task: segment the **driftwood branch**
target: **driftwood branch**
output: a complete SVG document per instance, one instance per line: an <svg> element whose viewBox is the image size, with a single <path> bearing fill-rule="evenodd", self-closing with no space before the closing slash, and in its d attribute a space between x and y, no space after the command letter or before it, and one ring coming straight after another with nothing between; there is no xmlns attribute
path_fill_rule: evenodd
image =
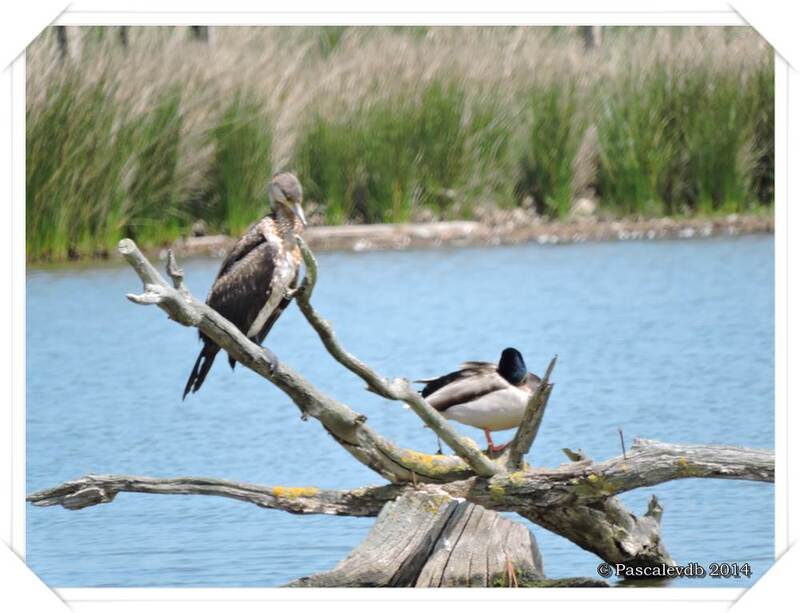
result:
<svg viewBox="0 0 800 613"><path fill-rule="evenodd" d="M402 486L393 485L377 486L346 491L328 490L311 487L266 486L219 479L200 477L159 478L122 475L88 475L31 494L25 499L35 506L50 506L59 505L71 510L79 510L87 507L113 502L119 492L158 494L222 496L254 504L263 508L281 510L297 514L317 514L359 516L376 516L387 502L395 499L403 490Z"/></svg>
<svg viewBox="0 0 800 613"><path fill-rule="evenodd" d="M774 451L719 445L694 445L670 444L637 438L625 457L619 456L600 462L594 462L588 459L561 465L555 468L542 468L497 475L490 479L470 479L443 485L444 490L496 510L522 512L543 512L548 515L552 508L558 506L594 503L640 487L647 487L682 478L718 478L770 482L774 481Z"/></svg>
<svg viewBox="0 0 800 613"><path fill-rule="evenodd" d="M684 478L722 478L768 482L774 482L774 455L772 451L720 445L680 445L637 439L626 458L619 456L598 463L587 459L553 468L541 468L484 478L475 477L431 487L436 490L500 511L548 514L554 507L579 504L591 504L630 490ZM68 508L79 508L113 500L118 491L171 494L196 494L228 496L270 508L306 513L373 515L382 504L404 491L402 486L377 486L348 491L322 490L314 488L276 488L208 478L175 478L163 479L117 475L91 475L28 495L28 500L39 506L61 504ZM294 503L273 499L289 491Z"/></svg>
<svg viewBox="0 0 800 613"><path fill-rule="evenodd" d="M311 326L317 333L326 349L339 363L362 379L366 383L369 390L386 398L405 402L422 420L429 427L480 476L489 476L500 472L500 468L480 451L472 440L461 436L457 432L423 397L412 389L407 379L390 380L378 374L363 362L345 350L338 341L331 325L318 314L310 302L316 282L318 269L315 257L301 237L297 239L301 250L306 268L306 275L296 299L299 308Z"/></svg>
<svg viewBox="0 0 800 613"><path fill-rule="evenodd" d="M508 465L511 470L518 470L522 468L524 456L528 454L539 429L553 385L549 381L557 360L557 355L550 362L538 387L528 403L523 419L515 434L508 448Z"/></svg>
<svg viewBox="0 0 800 613"><path fill-rule="evenodd" d="M654 498L641 518L629 512L614 496L632 489L688 477L740 479L769 482L774 480L774 455L771 451L714 445L674 445L637 439L627 454L596 463L581 452L565 451L573 462L554 468L528 469L522 460L535 439L552 386L550 379L555 359L549 365L539 389L527 407L524 422L508 449L495 463L480 452L475 444L457 434L403 379L387 380L340 347L331 327L309 304L317 273L313 254L302 244L308 272L297 295L297 304L334 358L365 381L372 392L405 402L461 456L433 456L397 447L369 427L364 416L321 392L265 349L255 344L211 308L193 298L171 253L166 266L172 287L129 240L123 240L118 248L140 277L145 291L128 298L139 304L155 304L180 324L197 327L239 361L277 386L291 398L304 416L314 417L355 458L396 484L345 491L260 486L205 478L160 479L114 475L92 475L32 494L27 499L37 506L61 505L72 510L113 501L118 492L220 495L294 513L316 513L369 516L378 515L388 502L410 492L462 500L493 512L513 511L609 561L636 564L673 563L660 538L661 507Z"/></svg>
<svg viewBox="0 0 800 613"><path fill-rule="evenodd" d="M461 479L475 473L462 458L451 456L432 456L399 447L382 437L365 423L366 417L321 392L307 380L279 360L272 352L252 342L231 323L205 304L195 299L188 290L173 258L169 259L167 268L175 287L170 286L130 239L123 239L119 245L119 251L138 274L144 285L144 293L137 295L127 295L136 304L156 305L167 313L170 318L184 325L197 327L244 366L254 371L274 384L289 396L299 408L303 417L311 416L320 421L328 432L353 456L392 482L441 482ZM478 463L480 452L475 448L475 453L464 453L486 474L488 470L487 465Z"/></svg>
<svg viewBox="0 0 800 613"><path fill-rule="evenodd" d="M322 490L314 488L269 487L205 478L159 479L119 475L88 476L28 495L28 500L38 506L61 505L70 509L80 509L97 504L112 502L118 492L218 495L253 503L261 507L297 513L317 513L339 515L376 516L387 502L411 490L463 499L490 510L516 512L537 524L568 539L610 563L647 564L673 563L660 538L661 506L652 498L645 514L639 518L627 510L614 496L625 491L683 478L723 478L770 482L774 481L774 454L770 451L727 446L677 445L637 439L626 457L620 456L601 462L593 462L587 458L554 468L497 475L488 479L476 477L439 485L394 485L367 487L348 491Z"/></svg>

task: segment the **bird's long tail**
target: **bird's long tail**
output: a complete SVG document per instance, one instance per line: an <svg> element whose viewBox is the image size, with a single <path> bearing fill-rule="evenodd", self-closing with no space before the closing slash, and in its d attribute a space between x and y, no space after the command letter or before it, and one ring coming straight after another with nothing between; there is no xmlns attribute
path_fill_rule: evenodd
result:
<svg viewBox="0 0 800 613"><path fill-rule="evenodd" d="M207 342L198 356L185 387L183 395L184 400L190 391L193 393L199 390L203 383L213 363L216 356L220 349L217 345Z"/></svg>

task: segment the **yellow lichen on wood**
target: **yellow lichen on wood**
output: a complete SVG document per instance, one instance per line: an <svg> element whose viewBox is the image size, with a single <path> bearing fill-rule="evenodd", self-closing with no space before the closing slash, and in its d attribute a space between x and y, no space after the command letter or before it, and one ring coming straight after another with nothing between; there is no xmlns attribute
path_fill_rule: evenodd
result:
<svg viewBox="0 0 800 613"><path fill-rule="evenodd" d="M508 480L511 485L516 486L522 486L525 482L525 471L516 471L508 475Z"/></svg>
<svg viewBox="0 0 800 613"><path fill-rule="evenodd" d="M292 498L309 497L314 496L319 493L319 489L315 487L290 487L274 486L272 489L272 494L277 497Z"/></svg>
<svg viewBox="0 0 800 613"><path fill-rule="evenodd" d="M703 470L695 466L691 465L685 457L682 456L677 459L677 464L682 475L693 477L700 477L705 475Z"/></svg>
<svg viewBox="0 0 800 613"><path fill-rule="evenodd" d="M442 506L452 500L451 496L445 495L437 495L428 499L427 504L428 511L432 514L438 513Z"/></svg>
<svg viewBox="0 0 800 613"><path fill-rule="evenodd" d="M496 498L500 498L504 496L506 492L504 487L498 483L492 483L489 487L489 492L491 497Z"/></svg>
<svg viewBox="0 0 800 613"><path fill-rule="evenodd" d="M582 480L571 479L570 484L575 486L576 492L580 495L596 495L600 493L604 495L612 495L617 493L617 488L603 475L591 473Z"/></svg>
<svg viewBox="0 0 800 613"><path fill-rule="evenodd" d="M417 474L425 476L433 476L450 472L453 468L452 463L446 457L427 454L411 450L404 450L397 459L400 464L405 468Z"/></svg>

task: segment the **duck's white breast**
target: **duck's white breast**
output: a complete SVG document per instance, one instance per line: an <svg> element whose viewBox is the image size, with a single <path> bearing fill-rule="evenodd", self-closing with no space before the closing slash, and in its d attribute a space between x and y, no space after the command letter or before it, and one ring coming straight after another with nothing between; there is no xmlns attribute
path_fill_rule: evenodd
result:
<svg viewBox="0 0 800 613"><path fill-rule="evenodd" d="M523 417L529 396L525 389L514 387L510 387L492 392L472 401L452 406L442 413L446 418L468 425L492 431L506 430L519 426Z"/></svg>

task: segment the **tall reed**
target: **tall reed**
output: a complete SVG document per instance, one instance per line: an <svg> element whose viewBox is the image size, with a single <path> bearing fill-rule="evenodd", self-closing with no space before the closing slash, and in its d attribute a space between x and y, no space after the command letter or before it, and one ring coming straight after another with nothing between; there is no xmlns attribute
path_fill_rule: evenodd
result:
<svg viewBox="0 0 800 613"><path fill-rule="evenodd" d="M530 117L519 157L519 179L517 183L517 194L529 195L533 198L539 212L554 218L564 217L569 213L573 202L574 172L573 167L577 153L587 128L588 109L580 108L583 101L578 98L576 82L556 80L541 87L534 87L525 99L525 110Z"/></svg>
<svg viewBox="0 0 800 613"><path fill-rule="evenodd" d="M446 217L449 203L456 198L464 199L475 195L485 178L488 182L496 160L502 157L510 137L507 125L494 123L490 114L476 103L473 108L468 107L462 88L434 80L415 97L396 97L328 120L318 113L300 133L296 161L298 170L305 180L309 198L327 203L326 218L329 223L337 224L352 220L368 223L408 221L413 207L424 206L434 209L439 216ZM480 152L480 159L475 159L475 151Z"/></svg>
<svg viewBox="0 0 800 613"><path fill-rule="evenodd" d="M208 220L230 234L239 234L253 222L265 214L267 177L265 171L271 167L272 126L268 118L263 115L261 103L256 99L237 92L211 132L211 143L214 149L214 158L210 168L210 187L204 199L205 211L201 213Z"/></svg>
<svg viewBox="0 0 800 613"><path fill-rule="evenodd" d="M601 47L585 51L580 35L570 28L216 28L209 44L196 41L183 28L129 28L127 48L104 28L68 28L69 56L63 59L50 30L30 46L27 57L27 252L30 260L55 260L109 252L120 237L130 235L149 245L163 244L188 231L202 218L212 232L238 233L267 210L265 187L272 173L293 168L329 223L402 221L424 218L469 218L479 206L511 207L532 199L540 213L555 218L566 217L577 195L594 197L603 215L667 215L737 211L771 205L773 196L773 62L770 48L749 28L605 28Z"/></svg>

